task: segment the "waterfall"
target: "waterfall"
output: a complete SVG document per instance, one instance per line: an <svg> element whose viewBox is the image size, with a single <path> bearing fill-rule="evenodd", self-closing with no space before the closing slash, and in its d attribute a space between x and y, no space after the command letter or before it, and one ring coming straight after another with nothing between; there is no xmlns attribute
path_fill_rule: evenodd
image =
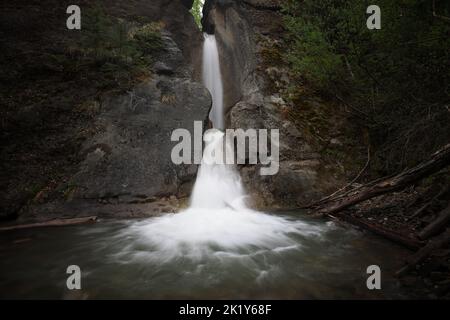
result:
<svg viewBox="0 0 450 320"><path fill-rule="evenodd" d="M233 165L219 164L214 164L209 153L205 147L205 151L191 198L191 208L211 208L219 209L228 207L235 209L241 209L245 208L244 200L245 194L239 174ZM216 150L223 147L224 141L224 133L214 129L205 134L206 144ZM226 147L231 148L228 144Z"/></svg>
<svg viewBox="0 0 450 320"><path fill-rule="evenodd" d="M238 172L234 165L220 164L213 161L218 155L208 152L221 150L224 157L224 149L233 147L225 139L224 128L223 91L218 50L215 35L205 35L203 61L203 69L204 83L212 95L212 108L210 116L214 128L207 131L203 137L206 145L192 194L189 208L179 213L156 218L137 224L131 228L133 234L143 234L142 241L152 246L151 256L155 259L165 261L181 256L196 258L213 255L218 252L235 255L243 249L251 251L255 250L298 250L299 244L292 236L299 235L304 236L317 235L321 233L321 229L300 221L278 216L271 215L252 210L245 205L245 192Z"/></svg>
<svg viewBox="0 0 450 320"><path fill-rule="evenodd" d="M220 68L219 55L215 35L209 35L205 32L204 37L203 60L203 81L205 86L211 93L213 105L210 114L210 119L213 124L213 127L222 130L225 128L224 121L223 98L223 86Z"/></svg>
<svg viewBox="0 0 450 320"><path fill-rule="evenodd" d="M204 138L206 146L201 165L199 170L191 199L191 208L213 208L218 209L227 207L237 209L245 208L244 200L245 194L239 175L233 165L219 164L213 163L212 154L208 154L208 150L224 150L221 148L232 148L227 142L224 133L219 130L224 130L223 87L220 69L220 63L216 39L214 35L209 35L204 33L203 68L203 81L206 88L210 91L212 98L212 108L210 114L210 118L216 130L208 130ZM225 153L220 154L223 157Z"/></svg>

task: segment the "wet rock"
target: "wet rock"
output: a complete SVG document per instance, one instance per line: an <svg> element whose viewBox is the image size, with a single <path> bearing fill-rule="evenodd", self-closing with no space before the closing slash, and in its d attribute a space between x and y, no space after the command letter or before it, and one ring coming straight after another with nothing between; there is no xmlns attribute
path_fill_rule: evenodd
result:
<svg viewBox="0 0 450 320"><path fill-rule="evenodd" d="M333 178L329 176L322 180L320 174L325 171L320 155L314 152L312 147L304 140L300 131L289 121L281 117L277 108L270 103L259 105L244 102L240 102L231 109L230 116L230 127L236 129L279 129L280 135L279 148L280 155L279 172L273 176L260 176L259 172L260 166L248 166L241 170L242 180L248 192L254 200L254 205L260 208L267 207L292 207L310 202L320 197L324 191L333 188Z"/></svg>
<svg viewBox="0 0 450 320"><path fill-rule="evenodd" d="M153 69L156 74L163 75L172 75L174 72L174 70L170 67L165 64L165 63L159 61L154 64Z"/></svg>
<svg viewBox="0 0 450 320"><path fill-rule="evenodd" d="M330 140L330 144L336 146L342 146L343 144L339 139L335 138L334 138Z"/></svg>
<svg viewBox="0 0 450 320"><path fill-rule="evenodd" d="M71 177L57 188L66 195L66 189L71 188L70 197L30 209L31 214L51 214L58 211L70 214L80 212L84 214L88 211L94 215L121 216L129 217L167 212L174 212L178 206L177 196L184 197L190 194L197 171L197 165L175 165L171 158L172 148L180 141L172 142L171 137L173 131L180 128L189 130L193 136L195 120L206 123L211 105L210 93L199 83L192 79L189 67L176 44L166 31L164 37L165 53L154 66L159 74L144 82L137 85L127 93L119 96L106 96L101 103L101 111L96 118L94 125L98 129L95 135L84 142L79 153L83 159Z"/></svg>
<svg viewBox="0 0 450 320"><path fill-rule="evenodd" d="M278 95L272 95L274 96L270 96L269 98L270 103L280 105L284 105L286 104L284 100Z"/></svg>
<svg viewBox="0 0 450 320"><path fill-rule="evenodd" d="M15 218L20 212L30 216L40 214L44 217L84 214L88 210L95 215L100 212L135 215L138 209L119 207L129 202L142 201L140 196L161 198L166 193L190 193L190 181L195 178L196 166L174 168L170 163L170 130L191 124L192 120L206 120L210 105L208 92L196 81L200 80L201 66L202 35L189 11L194 0L176 0L96 1L113 19L122 19L136 26L154 22L161 26L163 50L155 57L151 79L129 90L129 84L145 81L139 75L122 87L122 80L108 79L108 86L102 83L106 80L89 79L91 85L78 85L86 81L73 77L67 81L60 71L62 63L54 59L40 63L41 57L72 57L73 38L69 39L59 20L53 18L52 12L65 12L65 1L42 0L30 11L26 1L10 6L1 12L0 24L5 28L6 57L23 54L25 60L3 78L12 79L19 76L33 83L22 95L11 92L8 103L14 106L4 140L11 140L8 147L2 148L3 172L9 172L1 178L0 207L0 218ZM35 199L42 189L51 187L50 203ZM90 1L82 1L82 10L89 10ZM130 91L118 97L110 91ZM10 138L16 132L19 145ZM151 209L148 205L141 213ZM158 83L167 85L158 87Z"/></svg>
<svg viewBox="0 0 450 320"><path fill-rule="evenodd" d="M104 103L103 107L105 111L99 118L99 126L106 129L85 144L84 150L97 145L108 145L111 151L109 155L97 149L88 154L77 172L68 184L78 186L77 198L112 198L117 197L132 198L138 195L154 196L160 194L176 194L181 183L194 177L195 165L191 165L189 169L183 169L173 164L170 157L172 148L176 144L170 140L172 131L178 128L190 129L192 133L194 121L205 121L211 103L209 94L203 86L188 79L175 79L167 80L166 85L170 86L174 99L168 102L161 99L167 92L163 93L164 87L158 88L159 79L154 79L138 86L127 95L110 100Z"/></svg>
<svg viewBox="0 0 450 320"><path fill-rule="evenodd" d="M170 74L177 73L183 76L189 76L189 72L186 67L186 60L184 59L182 51L173 39L173 35L167 31L163 31L162 34L161 39L163 43L163 49L159 57L163 61L158 61L154 66L156 73L163 74Z"/></svg>

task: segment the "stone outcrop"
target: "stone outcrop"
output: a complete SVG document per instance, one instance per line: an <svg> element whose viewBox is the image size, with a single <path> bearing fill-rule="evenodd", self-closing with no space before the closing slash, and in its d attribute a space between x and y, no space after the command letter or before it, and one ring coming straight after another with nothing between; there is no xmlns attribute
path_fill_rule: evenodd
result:
<svg viewBox="0 0 450 320"><path fill-rule="evenodd" d="M193 132L194 121L206 121L211 102L210 95L202 85L188 78L168 77L164 75L160 75L137 86L126 95L108 98L101 104L102 111L95 124L99 131L93 138L88 140L80 151L84 159L79 165L77 172L65 183L58 188L65 195L64 199L32 209L35 215L42 218L44 212L49 213L65 214L69 216L75 215L81 210L83 215L88 214L119 217L142 216L175 211L181 204L180 199L188 200L197 172L197 165L174 165L171 159L171 151L176 142L171 142L171 135L174 129L183 128Z"/></svg>
<svg viewBox="0 0 450 320"><path fill-rule="evenodd" d="M184 128L193 132L194 121L202 121L206 124L211 106L211 96L199 81L199 67L202 45L202 35L189 12L192 0L123 1L107 6L109 13L117 17L126 16L129 22L135 14L148 20L162 22L162 50L155 58L150 78L142 81L126 93L120 94L106 94L95 107L99 112L88 128L96 133L85 141L77 152L77 158L81 160L73 170L73 174L64 181L59 182L52 194L60 194L49 201L35 201L21 210L20 219L44 220L53 217L70 217L78 215L97 215L109 217L126 217L155 215L166 212L173 212L184 205L190 194L197 172L197 165L174 165L171 159L171 151L177 142L171 142L171 133L178 128Z"/></svg>
<svg viewBox="0 0 450 320"><path fill-rule="evenodd" d="M163 32L164 49L154 67L155 74L150 80L138 85L125 95L105 99L101 106L102 110L94 125L100 131L93 138L88 140L80 151L84 158L74 176L62 187L67 199L38 208L42 215L42 210L53 212L61 211L69 215L76 214L75 210L83 210L83 214L100 214L104 216L142 216L174 211L184 204L179 200L187 201L197 174L197 165L174 165L171 159L171 151L177 142L171 142L171 133L178 128L188 129L193 135L194 121L202 121L206 124L211 104L210 94L201 84L192 80L188 64L181 51L173 40L170 32Z"/></svg>
<svg viewBox="0 0 450 320"><path fill-rule="evenodd" d="M193 0L157 0L145 1L141 0L129 1L125 1L97 0L97 3L102 4L113 15L119 17L123 17L131 20L135 17L143 17L151 21L162 21L165 29L172 34L171 36L183 53L185 65L198 76L198 68L201 62L202 36L196 25L192 16L189 12L193 4Z"/></svg>

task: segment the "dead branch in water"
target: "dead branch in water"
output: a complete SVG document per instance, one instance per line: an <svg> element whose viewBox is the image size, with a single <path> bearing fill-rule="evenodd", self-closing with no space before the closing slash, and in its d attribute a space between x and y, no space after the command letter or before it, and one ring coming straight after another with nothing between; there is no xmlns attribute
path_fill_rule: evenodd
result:
<svg viewBox="0 0 450 320"><path fill-rule="evenodd" d="M354 184L361 176L368 167L370 163L371 159L370 154L370 144L367 149L367 160L365 165L355 178L350 182L340 189L336 191L330 195L321 199L318 203L323 202L324 202L329 199L336 195L337 195L346 190Z"/></svg>
<svg viewBox="0 0 450 320"><path fill-rule="evenodd" d="M419 233L419 237L422 239L427 239L437 234L446 228L447 226L450 222L450 206L449 204L446 208L439 213L438 217L427 226Z"/></svg>
<svg viewBox="0 0 450 320"><path fill-rule="evenodd" d="M417 265L424 261L434 250L439 249L450 243L450 228L438 236L432 239L428 242L426 246L425 246L407 260L406 265L396 273L397 276L401 276L405 274L412 269Z"/></svg>
<svg viewBox="0 0 450 320"><path fill-rule="evenodd" d="M340 219L361 227L390 240L403 245L411 249L420 249L413 256L408 259L407 263L402 269L397 272L398 277L405 274L428 257L435 250L440 248L450 243L450 228L447 227L450 222L450 206L443 210L435 221L431 222L419 235L419 238L401 234L392 230L388 230L379 225L370 223L363 220L341 212L342 211L354 205L378 196L388 193L401 190L410 185L440 171L450 165L450 143L435 153L427 160L412 168L405 170L399 174L381 178L358 187L351 190L344 188L333 194L308 207L318 214ZM440 193L413 214L414 218L420 216L433 202L446 192L447 188L444 188ZM433 236L436 236L428 242L420 240L428 239ZM439 235L438 234L446 228L448 229Z"/></svg>
<svg viewBox="0 0 450 320"><path fill-rule="evenodd" d="M90 223L94 223L98 220L96 216L91 216L89 217L85 217L69 219L56 219L44 222L27 224L8 226L10 227L4 227L0 228L0 231L6 231L24 229L40 227L45 227L66 226L73 225Z"/></svg>
<svg viewBox="0 0 450 320"><path fill-rule="evenodd" d="M447 22L450 22L450 17L440 15L436 13L436 2L437 1L433 0L432 6L433 12L433 17L440 19Z"/></svg>
<svg viewBox="0 0 450 320"><path fill-rule="evenodd" d="M355 225L363 229L366 229L374 233L392 241L399 244L404 246L412 250L416 250L422 247L424 243L418 239L410 237L406 235L398 233L394 231L386 229L380 225L374 224L369 223L360 219L354 217L350 215L345 215L341 214L336 216L339 220L345 221L353 225Z"/></svg>
<svg viewBox="0 0 450 320"><path fill-rule="evenodd" d="M425 215L427 210L443 195L448 192L450 186L446 186L441 189L441 191L430 200L420 207L414 214L407 218L408 221L413 219L415 218L419 218ZM406 207L410 208L416 204L417 204L418 198L417 198Z"/></svg>

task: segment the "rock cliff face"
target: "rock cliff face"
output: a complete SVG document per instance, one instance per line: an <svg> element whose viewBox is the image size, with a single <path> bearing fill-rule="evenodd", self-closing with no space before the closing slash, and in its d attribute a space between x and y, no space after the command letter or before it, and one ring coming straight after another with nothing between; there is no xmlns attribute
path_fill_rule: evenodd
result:
<svg viewBox="0 0 450 320"><path fill-rule="evenodd" d="M183 67L178 71L167 57L175 53L181 66L184 62L181 52L167 35L166 40L170 45L169 49L174 51L156 63L158 74L151 79L135 87L126 95L106 99L102 105L102 111L94 125L100 131L85 143L80 151L84 158L77 171L64 187L68 188L67 197L63 204L64 211L73 211L80 207L93 214L120 216L155 214L176 210L180 204L179 200L189 196L197 171L197 165L174 165L171 159L171 151L176 142L171 142L171 133L178 128L188 129L194 135L194 121L202 121L206 123L208 112L211 106L211 100L208 91L200 84L187 77Z"/></svg>
<svg viewBox="0 0 450 320"><path fill-rule="evenodd" d="M101 0L105 5L110 7L112 12L117 16L130 17L144 17L151 20L163 22L165 29L170 32L171 36L177 45L181 50L185 60L183 61L185 66L192 73L196 80L200 80L201 55L203 38L194 21L193 17L189 11L192 8L193 0L159 0L145 1L141 0L123 1L114 1L114 5L111 7L111 1L105 0Z"/></svg>
<svg viewBox="0 0 450 320"><path fill-rule="evenodd" d="M109 97L102 103L102 111L93 125L101 130L84 144L81 152L84 158L77 172L68 182L71 206L79 202L83 206L89 203L89 211L97 212L107 205L107 213L116 216L121 213L153 214L173 210L179 206L178 199L188 197L197 173L197 165L174 165L171 159L171 151L176 142L171 142L172 131L180 127L194 133L194 121L207 122L207 117L211 104L210 94L201 84L192 80L192 66L186 59L168 31L163 31L163 50L154 64L155 73L150 80L138 85L125 95L117 97Z"/></svg>
<svg viewBox="0 0 450 320"><path fill-rule="evenodd" d="M2 178L1 210L0 217L13 217L18 215L23 219L41 219L89 214L119 217L142 216L170 212L183 205L190 193L197 171L197 165L175 166L171 160L171 149L178 142L171 142L171 133L179 127L193 131L194 121L207 121L211 103L210 93L199 82L202 44L203 37L189 11L192 5L192 0L113 1L99 0L95 4L101 5L109 16L127 21L131 24L154 22L161 26L161 49L155 57L150 76L135 82L139 83L122 93L96 92L98 99L82 101L89 94L84 91L70 92L70 96L78 96L81 101L75 102L95 115L86 119L84 110L82 118L72 113L78 107L62 100L63 92L55 92L43 101L42 106L35 106L33 99L25 99L26 105L20 105L14 119L20 125L8 127L9 135L18 134L19 140L8 143L6 134L2 142L5 148L1 158L16 157L19 161L2 161L4 169L10 174ZM7 21L9 16L32 15L36 25L31 25L23 18L4 24L12 45L25 43L34 54L53 54L59 47L47 48L36 40L50 38L62 42L69 33L65 27L66 9L70 1L43 0L35 3L19 1L13 5L3 7L1 21ZM42 122L47 131L34 139L29 126L23 120L25 116ZM53 114L59 130L52 128L48 110L53 101L57 100ZM36 87L50 85L54 74L34 82ZM19 160L20 154L27 155L31 153L39 159L32 163ZM82 0L77 3L81 7L82 16L93 2ZM61 140L60 154L50 154L58 141ZM28 186L37 183L40 188L28 191ZM64 168L52 177L57 165ZM30 41L26 36L27 31L34 36ZM17 96L12 103L19 103ZM27 174L20 175L21 169ZM70 144L72 148L62 148ZM42 140L49 142L44 146Z"/></svg>
<svg viewBox="0 0 450 320"><path fill-rule="evenodd" d="M16 217L46 219L53 215L58 217L78 215L137 216L173 211L187 200L197 172L197 165L174 166L169 158L175 142L170 141L171 132L178 127L192 130L194 120L206 121L211 105L210 95L200 83L202 36L189 12L193 0L112 0L78 0L84 16L87 7L95 3L101 5L110 17L133 24L154 22L161 26L162 49L155 58L149 77L133 79L136 84L119 94L103 89L103 83L92 76L88 79L81 73L72 72L80 66L71 63L72 51L63 49L70 32L65 28L66 9L72 2L64 0L44 0L40 1L21 1L0 5L0 43L2 47L2 68L14 66L0 76L0 101L8 107L2 109L0 165L3 174L0 178L0 218ZM317 197L332 184L332 178L314 147L308 144L301 130L284 116L284 110L289 107L280 94L289 85L289 73L285 65L266 61L268 49L282 41L283 30L278 1L250 0L207 0L204 9L204 26L206 31L215 32L218 40L224 81L227 127L280 129L280 172L274 176L260 176L257 166L240 166L241 175L257 207L286 207L305 203ZM93 64L95 76L105 74Z"/></svg>
<svg viewBox="0 0 450 320"><path fill-rule="evenodd" d="M334 178L313 146L308 143L299 128L285 116L286 109L290 107L282 98L282 92L289 86L289 70L281 61L272 61L266 58L271 48L282 42L283 28L280 1L274 0L210 0L205 3L203 21L204 29L210 33L215 33L219 46L222 73L224 82L225 104L227 111L227 123L229 128L280 129L280 172L273 176L259 176L258 166L242 166L240 170L244 183L253 200L256 207L287 207L305 204L319 197L332 187Z"/></svg>

